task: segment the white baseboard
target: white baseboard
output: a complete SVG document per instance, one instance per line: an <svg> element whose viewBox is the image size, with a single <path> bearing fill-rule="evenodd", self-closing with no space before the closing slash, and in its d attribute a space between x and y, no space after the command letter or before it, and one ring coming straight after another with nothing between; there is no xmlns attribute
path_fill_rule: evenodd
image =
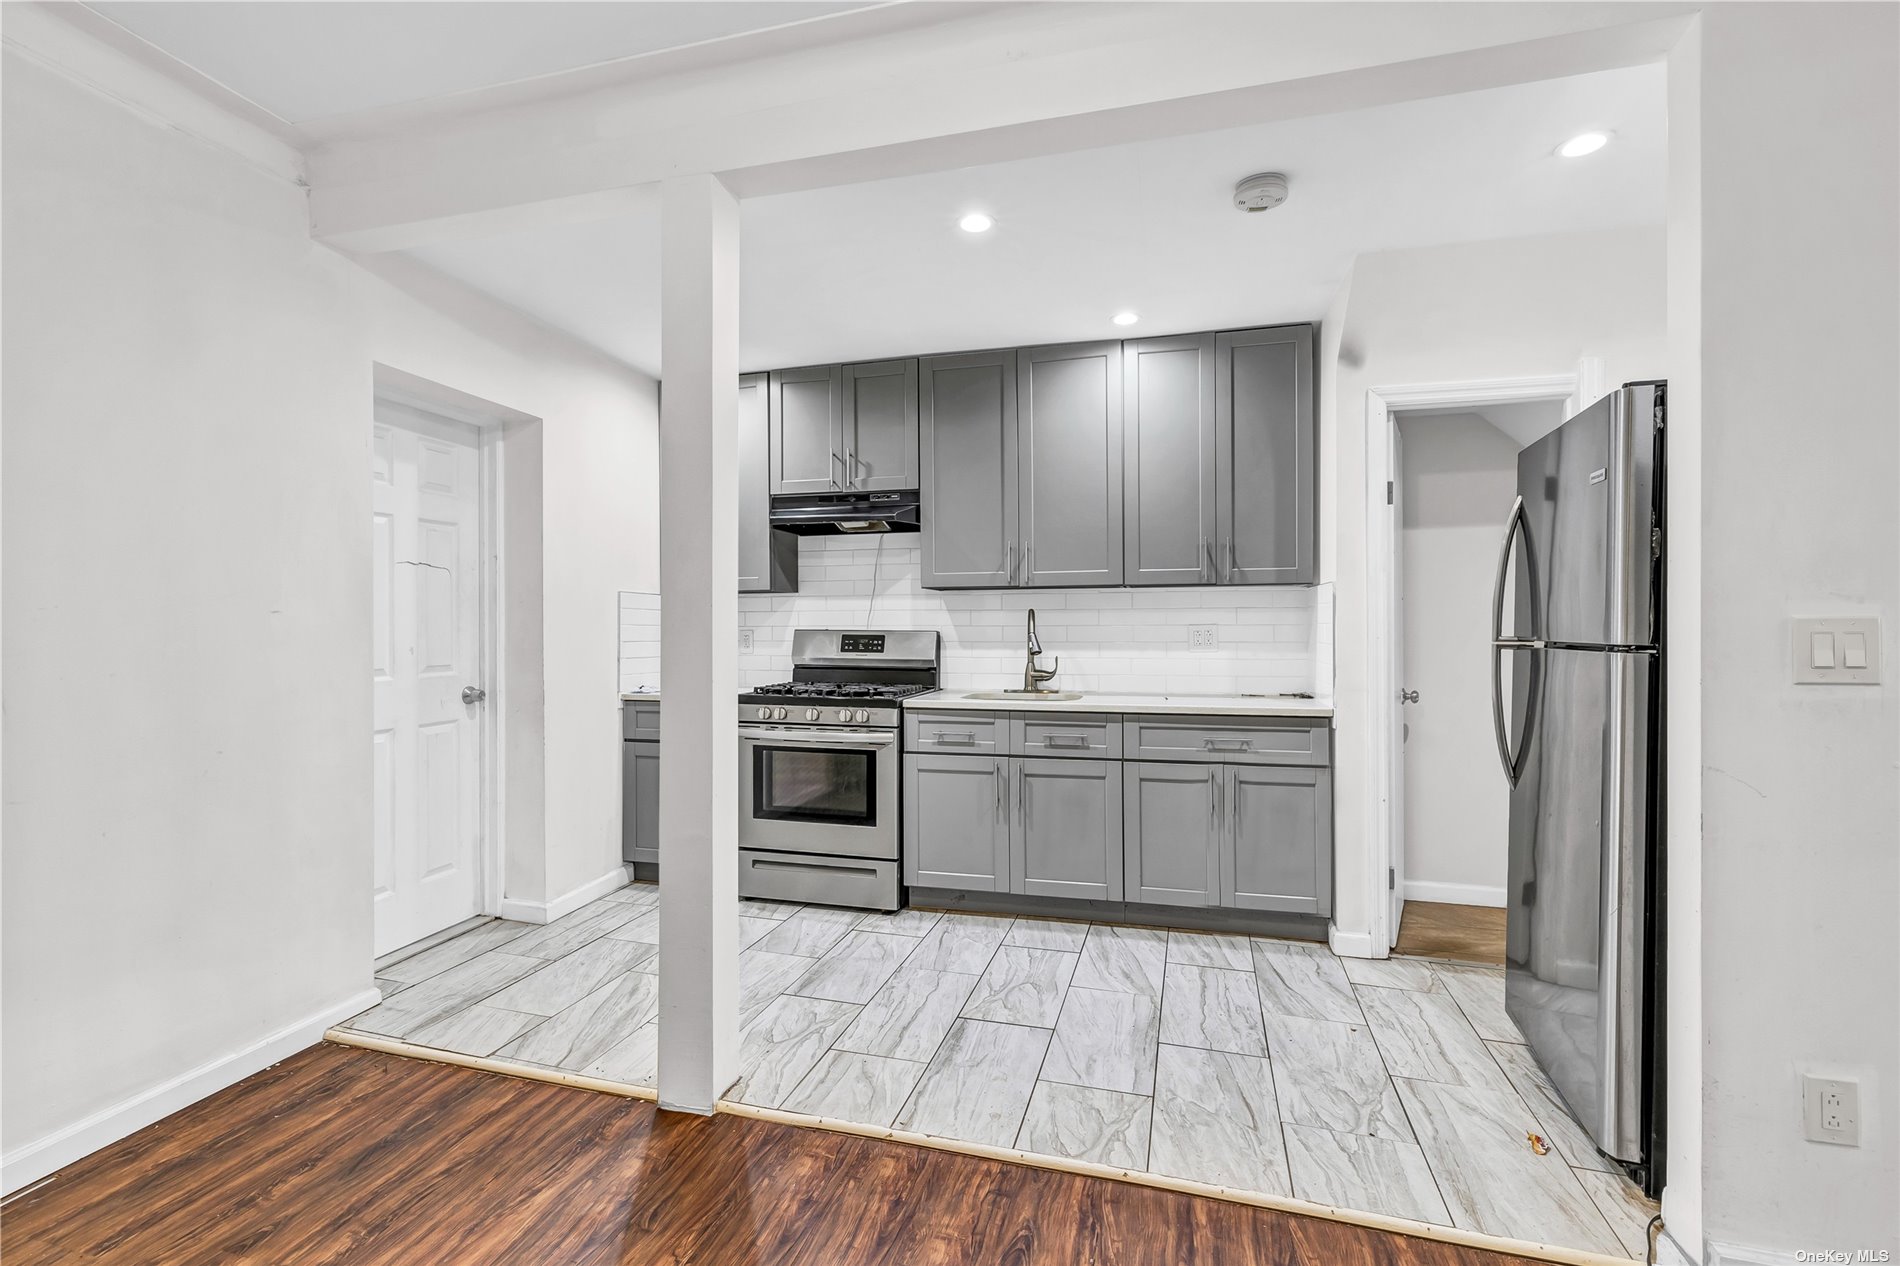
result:
<svg viewBox="0 0 1900 1266"><path fill-rule="evenodd" d="M1368 932L1343 932L1335 925L1328 925L1328 943L1334 954L1341 957L1367 958L1382 957L1374 952L1372 938Z"/></svg>
<svg viewBox="0 0 1900 1266"><path fill-rule="evenodd" d="M1502 908L1506 904L1504 887L1406 879L1404 886L1405 900L1414 901Z"/></svg>
<svg viewBox="0 0 1900 1266"><path fill-rule="evenodd" d="M150 1124L319 1042L328 1028L375 1005L382 999L378 989L367 988L275 1031L250 1044L126 1098L61 1129L0 1156L0 1194L11 1193Z"/></svg>
<svg viewBox="0 0 1900 1266"><path fill-rule="evenodd" d="M621 865L594 880L583 884L551 901L539 902L504 897L500 905L499 916L507 920L543 924L554 921L632 881L632 866Z"/></svg>

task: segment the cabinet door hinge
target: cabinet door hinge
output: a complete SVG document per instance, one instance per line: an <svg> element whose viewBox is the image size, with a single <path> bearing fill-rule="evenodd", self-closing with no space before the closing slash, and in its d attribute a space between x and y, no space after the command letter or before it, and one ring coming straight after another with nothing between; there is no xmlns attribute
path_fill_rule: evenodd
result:
<svg viewBox="0 0 1900 1266"><path fill-rule="evenodd" d="M1395 868L1388 867L1388 891L1395 890L1396 882Z"/></svg>
<svg viewBox="0 0 1900 1266"><path fill-rule="evenodd" d="M1394 482L1389 480L1386 489L1386 504L1390 505L1394 504Z"/></svg>

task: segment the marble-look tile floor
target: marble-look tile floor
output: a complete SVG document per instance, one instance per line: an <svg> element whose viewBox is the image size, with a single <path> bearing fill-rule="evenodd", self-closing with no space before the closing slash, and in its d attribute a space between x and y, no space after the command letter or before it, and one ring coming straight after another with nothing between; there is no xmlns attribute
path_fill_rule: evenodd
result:
<svg viewBox="0 0 1900 1266"><path fill-rule="evenodd" d="M726 1097L748 1104L1138 1170L1641 1260L1652 1205L1593 1147L1542 1074L1504 1010L1501 971L1427 959L1341 960L1319 945L1268 938L921 910L884 914L739 900L741 1076ZM378 970L384 1001L344 1027L446 1050L650 1087L657 1076L658 887L634 883L544 927L495 920Z"/></svg>

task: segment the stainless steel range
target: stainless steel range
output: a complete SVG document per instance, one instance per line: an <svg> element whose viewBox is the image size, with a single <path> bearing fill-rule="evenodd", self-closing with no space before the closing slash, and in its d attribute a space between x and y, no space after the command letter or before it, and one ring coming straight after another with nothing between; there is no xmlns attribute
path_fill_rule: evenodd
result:
<svg viewBox="0 0 1900 1266"><path fill-rule="evenodd" d="M900 908L900 838L901 700L938 688L940 638L935 631L797 630L793 640L793 680L740 695L740 893L745 896L890 910Z"/></svg>

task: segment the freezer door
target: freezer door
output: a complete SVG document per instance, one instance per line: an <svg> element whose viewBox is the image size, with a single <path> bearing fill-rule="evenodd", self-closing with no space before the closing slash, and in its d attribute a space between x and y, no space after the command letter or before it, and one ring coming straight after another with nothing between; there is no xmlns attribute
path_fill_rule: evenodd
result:
<svg viewBox="0 0 1900 1266"><path fill-rule="evenodd" d="M1604 1153L1631 1164L1644 1160L1645 873L1650 842L1650 712L1655 662L1650 654L1552 649L1536 652L1538 702L1520 777L1510 796L1506 1008L1567 1104Z"/></svg>
<svg viewBox="0 0 1900 1266"><path fill-rule="evenodd" d="M1658 415L1656 386L1625 387L1603 398L1519 454L1518 489L1524 503L1527 547L1535 566L1517 572L1519 605L1535 604L1540 637L1564 645L1648 646L1655 642L1651 600L1654 467Z"/></svg>

